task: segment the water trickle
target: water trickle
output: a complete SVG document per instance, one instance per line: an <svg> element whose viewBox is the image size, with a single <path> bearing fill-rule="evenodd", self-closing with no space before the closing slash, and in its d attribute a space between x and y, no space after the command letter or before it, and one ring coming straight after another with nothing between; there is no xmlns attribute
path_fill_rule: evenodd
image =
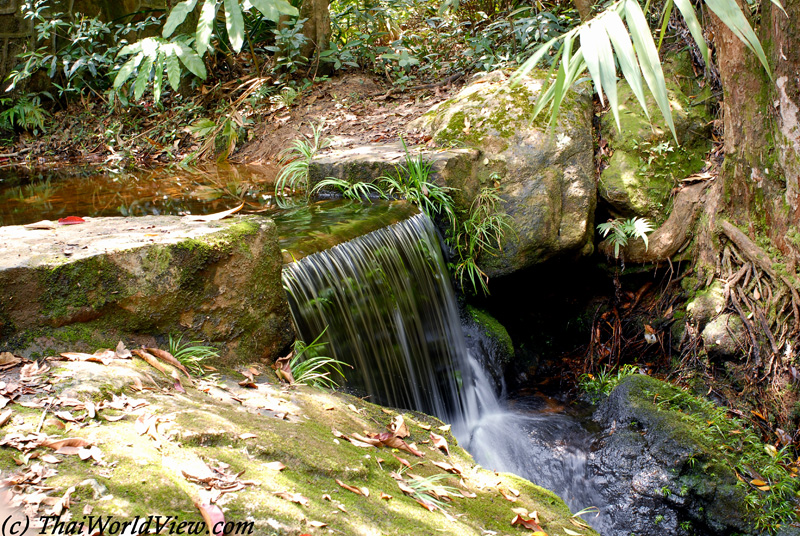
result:
<svg viewBox="0 0 800 536"><path fill-rule="evenodd" d="M601 497L586 477L587 434L576 421L569 418L544 420L539 414L522 411L509 411L500 401L486 371L467 350L454 295L433 224L422 213L284 266L283 278L298 335L308 343L324 331L330 355L355 367L348 374L348 386L369 396L374 403L429 412L452 424L452 431L462 445L485 467L516 473L559 494L573 510L600 503Z"/></svg>

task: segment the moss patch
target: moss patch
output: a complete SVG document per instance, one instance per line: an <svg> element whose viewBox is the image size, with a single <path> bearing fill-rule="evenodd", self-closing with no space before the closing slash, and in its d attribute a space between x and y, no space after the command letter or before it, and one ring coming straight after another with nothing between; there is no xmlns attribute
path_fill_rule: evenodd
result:
<svg viewBox="0 0 800 536"><path fill-rule="evenodd" d="M47 479L51 496L61 496L69 486L77 486L70 509L73 519L80 521L87 503L93 507L93 515L114 515L127 520L136 515L172 515L185 522L202 520L191 499L204 493L200 485L190 482L186 475L203 475L215 468L232 475L245 471L239 478L253 483L240 491L226 495L218 501L228 521L254 522L255 533L289 535L326 533L307 524L311 520L327 523L331 529L344 534L452 534L479 535L491 530L502 533L511 532L512 506L537 511L547 533L559 533L569 526L570 511L557 496L513 475L495 473L478 468L448 432L444 432L452 450L449 457L429 444L429 433L422 425L442 426L435 418L411 412L404 414L413 441L426 453L424 459L390 449L360 448L331 434L332 428L345 433L381 432L395 413L347 395L302 388L286 392L276 385L262 382L257 389L243 389L234 382L198 382L204 392L189 388L186 394L156 391L136 393L148 403L114 423L101 418L76 424L68 436L92 439L104 453L102 463L82 462L75 456L63 456L56 475ZM399 489L391 474L449 475L442 483L477 495L474 499L456 495L446 508L453 518L424 509ZM160 418L157 435L139 435L134 424L138 415L153 414ZM15 416L14 429L22 430L36 426L41 412L32 410ZM17 452L4 446L0 450L0 469L19 470L10 459ZM433 466L431 461L445 461L460 468L464 476L450 475ZM113 375L115 366L93 365L82 373L94 376ZM77 374L69 363L60 367L58 386L70 388L69 374ZM299 494L308 499L308 505L299 505L275 494L285 491ZM521 496L514 505L501 497L499 488L519 490ZM350 486L369 488L369 497L357 495L337 485L336 478ZM81 482L94 478L106 491L99 498ZM280 460L287 468L277 472L266 464ZM414 467L407 470L395 456L407 459ZM389 501L381 499L381 491L394 496ZM121 412L101 409L101 416ZM164 387L171 384L156 377L156 381ZM64 435L53 428L52 435Z"/></svg>

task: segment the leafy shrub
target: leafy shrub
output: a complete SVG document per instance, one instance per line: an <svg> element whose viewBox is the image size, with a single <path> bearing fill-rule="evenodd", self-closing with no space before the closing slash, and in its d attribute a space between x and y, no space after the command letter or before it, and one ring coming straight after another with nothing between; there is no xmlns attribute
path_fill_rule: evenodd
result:
<svg viewBox="0 0 800 536"><path fill-rule="evenodd" d="M21 62L8 77L10 84L6 91L12 91L38 71L46 72L61 96L100 94L107 90L110 84L109 73L114 69L118 52L127 42L126 36L161 23L158 19L151 17L137 23L119 24L106 23L95 17L88 17L77 12L71 21L63 12L52 12L49 0L27 0L22 9L24 18L31 21L34 31L34 44L32 50L26 50L17 57Z"/></svg>
<svg viewBox="0 0 800 536"><path fill-rule="evenodd" d="M308 185L308 173L310 162L320 150L330 146L331 140L322 136L323 126L321 122L318 126L312 124L312 136L305 139L295 139L289 147L281 152L279 156L279 161L282 167L276 179L275 190L276 199L283 195L284 191L287 187L293 192L299 188L306 189Z"/></svg>
<svg viewBox="0 0 800 536"><path fill-rule="evenodd" d="M0 98L0 106L5 108L0 114L0 128L10 130L17 128L29 131L36 135L44 131L44 121L48 114L41 106L41 99L38 95L32 94L28 94L15 100L10 98Z"/></svg>
<svg viewBox="0 0 800 536"><path fill-rule="evenodd" d="M294 382L321 388L334 389L338 386L338 381L334 379L334 375L344 379L343 367L351 365L321 354L327 344L319 341L327 330L323 330L321 334L308 345L298 339L294 344L294 355L289 363Z"/></svg>

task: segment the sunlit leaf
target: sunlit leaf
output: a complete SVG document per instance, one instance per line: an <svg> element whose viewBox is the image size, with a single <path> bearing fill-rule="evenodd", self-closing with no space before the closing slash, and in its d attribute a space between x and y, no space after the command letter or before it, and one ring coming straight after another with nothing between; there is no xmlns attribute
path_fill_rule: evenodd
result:
<svg viewBox="0 0 800 536"><path fill-rule="evenodd" d="M697 44L707 66L709 64L708 47L704 38L702 29L690 0L674 0L675 5L677 6L683 17L692 36Z"/></svg>
<svg viewBox="0 0 800 536"><path fill-rule="evenodd" d="M636 0L625 0L624 6L627 23L630 30L644 78L653 95L666 123L677 143L677 136L674 125L665 82L660 60L645 17L639 5Z"/></svg>
<svg viewBox="0 0 800 536"><path fill-rule="evenodd" d="M208 51L210 42L214 27L214 23L218 9L217 0L205 0L201 10L197 26L195 44L197 53L201 58Z"/></svg>
<svg viewBox="0 0 800 536"><path fill-rule="evenodd" d="M734 0L705 0L706 4L713 13L741 40L754 52L763 66L771 79L773 77L765 54L760 42L739 6ZM630 2L634 0L627 0Z"/></svg>
<svg viewBox="0 0 800 536"><path fill-rule="evenodd" d="M293 7L290 3L284 0L250 0L251 4L263 14L265 18L277 22L282 14L294 17L299 15L297 8Z"/></svg>
<svg viewBox="0 0 800 536"><path fill-rule="evenodd" d="M226 27L229 39L233 48L234 52L239 53L243 45L244 37L244 21L239 0L224 0Z"/></svg>
<svg viewBox="0 0 800 536"><path fill-rule="evenodd" d="M202 58L190 48L181 43L177 43L178 47L177 54L179 58L186 68L201 79L205 79L207 75L206 69Z"/></svg>
<svg viewBox="0 0 800 536"><path fill-rule="evenodd" d="M187 16L195 7L197 3L197 0L186 0L177 4L171 11L164 25L162 32L162 37L166 38L170 37L176 28L182 23L183 23Z"/></svg>
<svg viewBox="0 0 800 536"><path fill-rule="evenodd" d="M642 79L638 61L635 53L627 30L617 11L610 10L603 16L603 20L606 32L612 43L623 74L645 114L649 118L649 113L645 100Z"/></svg>

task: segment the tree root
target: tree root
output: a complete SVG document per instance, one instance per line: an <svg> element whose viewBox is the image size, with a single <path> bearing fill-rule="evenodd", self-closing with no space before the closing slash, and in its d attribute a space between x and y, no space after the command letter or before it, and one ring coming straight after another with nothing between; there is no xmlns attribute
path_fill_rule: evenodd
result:
<svg viewBox="0 0 800 536"><path fill-rule="evenodd" d="M707 181L688 186L680 190L676 196L673 208L666 222L650 235L648 248L642 240L631 241L620 253L625 263L632 263L641 264L666 262L673 256L680 251L690 238L692 227L703 204L704 194L709 182ZM607 255L611 255L613 251L613 245L607 240L600 244L599 249Z"/></svg>

